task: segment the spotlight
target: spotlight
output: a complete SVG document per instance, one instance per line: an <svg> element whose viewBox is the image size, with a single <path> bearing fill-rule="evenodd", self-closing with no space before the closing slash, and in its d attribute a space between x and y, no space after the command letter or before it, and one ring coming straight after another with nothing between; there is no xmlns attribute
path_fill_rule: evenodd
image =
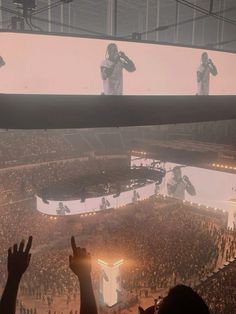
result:
<svg viewBox="0 0 236 314"><path fill-rule="evenodd" d="M22 8L23 12L23 17L26 18L28 17L29 13L36 9L36 0L14 0L13 3L13 4L17 5L17 6Z"/></svg>
<svg viewBox="0 0 236 314"><path fill-rule="evenodd" d="M28 9L35 9L36 7L36 1L34 0L14 0L13 3L13 4L22 6L27 8Z"/></svg>

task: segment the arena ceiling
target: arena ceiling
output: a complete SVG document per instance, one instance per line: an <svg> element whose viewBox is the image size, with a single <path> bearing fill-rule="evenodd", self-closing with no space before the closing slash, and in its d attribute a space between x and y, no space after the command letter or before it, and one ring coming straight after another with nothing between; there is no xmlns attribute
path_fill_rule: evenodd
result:
<svg viewBox="0 0 236 314"><path fill-rule="evenodd" d="M117 0L117 35L123 37L130 37L135 32L142 33L142 40L153 40L191 45L209 46L225 49L236 50L236 40L234 35L236 27L236 5L235 0L129 0ZM84 34L105 35L109 34L109 16L112 0L73 0L72 2L61 4L61 0L36 0L36 11L33 17L34 25L45 31ZM11 18L17 11L17 6L12 1L6 0L0 0L1 13L0 20L0 25L2 29L11 29ZM157 26L165 26L165 30L155 31ZM207 14L209 11L212 2L212 14ZM47 8L50 5L51 9ZM29 28L26 24L26 29Z"/></svg>

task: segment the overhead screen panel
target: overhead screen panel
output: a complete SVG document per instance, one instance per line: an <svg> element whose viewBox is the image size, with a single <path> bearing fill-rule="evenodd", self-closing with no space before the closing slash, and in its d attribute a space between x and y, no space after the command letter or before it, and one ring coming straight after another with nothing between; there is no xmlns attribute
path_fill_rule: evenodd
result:
<svg viewBox="0 0 236 314"><path fill-rule="evenodd" d="M236 75L236 54L232 53L192 48L123 41L115 41L104 39L84 38L34 34L12 33L0 33L1 40L0 78L0 92L9 94L51 94L80 95L99 95L103 94L122 95L203 95L236 95L235 79Z"/></svg>

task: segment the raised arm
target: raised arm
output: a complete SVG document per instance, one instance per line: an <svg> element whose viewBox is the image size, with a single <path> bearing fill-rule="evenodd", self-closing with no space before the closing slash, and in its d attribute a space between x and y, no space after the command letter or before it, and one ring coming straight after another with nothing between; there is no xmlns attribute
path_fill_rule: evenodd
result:
<svg viewBox="0 0 236 314"><path fill-rule="evenodd" d="M25 250L24 249L25 244L23 239L20 244L20 245L14 244L13 248L9 248L8 253L8 276L7 281L0 303L0 314L15 314L16 308L16 302L18 289L21 278L24 273L29 265L31 256L30 251L32 243L32 237L29 237Z"/></svg>
<svg viewBox="0 0 236 314"><path fill-rule="evenodd" d="M219 73L218 72L216 67L210 58L208 61L208 62L211 74L214 76L215 76Z"/></svg>
<svg viewBox="0 0 236 314"><path fill-rule="evenodd" d="M195 196L196 195L196 191L195 188L188 177L187 176L183 176L183 180L185 185L185 188L189 195L190 194L191 196Z"/></svg>
<svg viewBox="0 0 236 314"><path fill-rule="evenodd" d="M69 256L69 266L76 276L78 277L80 285L80 295L81 301L80 314L97 314L97 308L94 294L92 285L91 274L91 259L90 255L85 248L81 248L76 246L75 239L73 236L71 239L71 243L73 254Z"/></svg>
<svg viewBox="0 0 236 314"><path fill-rule="evenodd" d="M119 52L119 55L122 63L125 69L129 72L134 72L136 69L134 62L126 56L124 52Z"/></svg>

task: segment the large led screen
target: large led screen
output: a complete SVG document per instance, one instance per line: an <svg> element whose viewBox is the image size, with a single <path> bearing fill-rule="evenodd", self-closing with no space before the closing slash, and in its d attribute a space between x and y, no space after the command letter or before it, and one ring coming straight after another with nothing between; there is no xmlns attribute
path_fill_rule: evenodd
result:
<svg viewBox="0 0 236 314"><path fill-rule="evenodd" d="M0 62L0 93L33 94L96 95L236 95L235 77L236 73L236 54L232 53L202 49L146 43L142 43L123 41L116 41L105 39L84 38L48 35L1 32L0 35L1 39Z"/></svg>
<svg viewBox="0 0 236 314"><path fill-rule="evenodd" d="M162 182L158 187L158 192L163 195L164 195L185 201L192 202L196 204L202 204L217 209L228 211L228 227L233 228L235 222L236 212L236 176L235 174L185 165L168 162L164 162L146 158L140 158L133 156L131 162L131 166L139 166L141 165L147 167L159 163L166 169L166 174Z"/></svg>
<svg viewBox="0 0 236 314"><path fill-rule="evenodd" d="M154 167L165 170L162 180L159 184L149 181L142 186L135 188L131 188L114 197L114 195L109 193L103 196L88 198L81 203L81 199L68 200L64 201L60 197L56 200L49 199L45 201L41 196L36 196L38 210L43 213L51 216L58 215L70 215L81 214L89 216L106 209L122 207L128 204L135 203L141 200L147 199L153 195L159 194L164 195L188 202L226 211L228 214L228 225L231 229L236 221L236 176L235 174L178 164L145 158L140 158L136 156L132 156L131 161L131 168L135 168L140 167L144 169L150 167Z"/></svg>

